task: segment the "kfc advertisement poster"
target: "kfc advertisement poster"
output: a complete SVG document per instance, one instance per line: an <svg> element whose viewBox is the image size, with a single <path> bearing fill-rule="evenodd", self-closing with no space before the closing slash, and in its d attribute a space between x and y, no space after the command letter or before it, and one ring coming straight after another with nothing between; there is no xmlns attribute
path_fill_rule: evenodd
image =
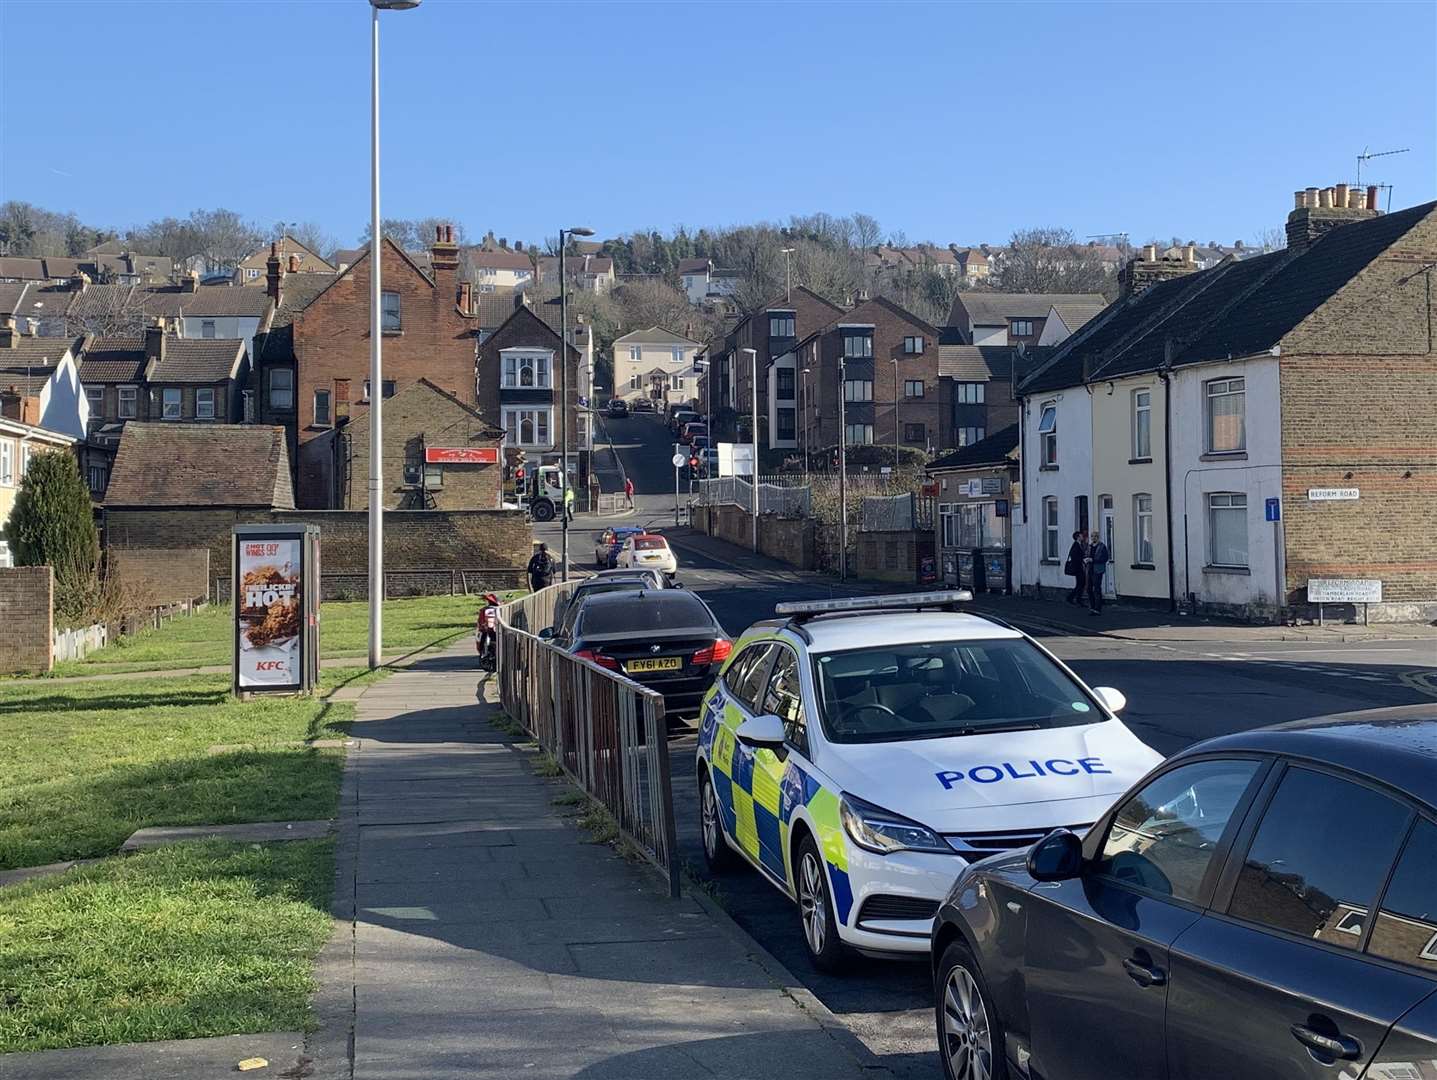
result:
<svg viewBox="0 0 1437 1080"><path fill-rule="evenodd" d="M296 536L271 539L241 538L238 544L237 631L238 685L239 689L274 689L299 687L301 680L302 540Z"/></svg>

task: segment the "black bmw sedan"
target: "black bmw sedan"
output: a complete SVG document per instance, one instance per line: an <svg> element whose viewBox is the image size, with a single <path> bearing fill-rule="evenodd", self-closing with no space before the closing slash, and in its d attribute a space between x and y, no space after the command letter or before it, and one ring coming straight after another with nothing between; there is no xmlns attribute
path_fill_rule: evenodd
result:
<svg viewBox="0 0 1437 1080"><path fill-rule="evenodd" d="M1223 737L1193 746L1156 767L1082 837L1058 829L1030 848L977 862L961 873L935 919L933 944L937 1031L943 1067L950 1080L1027 1077L1049 1080L1282 1080L1437 1077L1437 707L1424 705L1311 719Z"/></svg>

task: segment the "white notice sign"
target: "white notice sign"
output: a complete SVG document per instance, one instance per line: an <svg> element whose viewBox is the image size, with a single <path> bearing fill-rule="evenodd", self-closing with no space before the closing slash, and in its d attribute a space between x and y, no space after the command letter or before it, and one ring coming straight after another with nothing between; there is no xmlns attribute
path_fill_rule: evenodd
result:
<svg viewBox="0 0 1437 1080"><path fill-rule="evenodd" d="M1359 488L1314 488L1308 489L1307 498L1311 501L1346 501L1359 499Z"/></svg>
<svg viewBox="0 0 1437 1080"><path fill-rule="evenodd" d="M1308 579L1307 596L1309 603L1380 603L1382 599L1382 584L1381 580L1363 579Z"/></svg>

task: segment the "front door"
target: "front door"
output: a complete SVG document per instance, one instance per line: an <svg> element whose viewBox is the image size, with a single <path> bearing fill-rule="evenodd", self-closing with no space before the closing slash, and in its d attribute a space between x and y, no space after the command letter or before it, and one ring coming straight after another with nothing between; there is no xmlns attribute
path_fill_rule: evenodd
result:
<svg viewBox="0 0 1437 1080"><path fill-rule="evenodd" d="M1246 798L1261 764L1255 760L1203 760L1180 765L1154 778L1119 808L1095 857L1076 880L1038 884L1029 892L1026 936L1027 990L1035 1071L1066 1080L1108 1080L1123 1077L1163 1080L1168 1074L1165 1025L1169 991L1170 945L1200 918L1216 869L1208 864L1223 844L1235 811Z"/></svg>
<svg viewBox="0 0 1437 1080"><path fill-rule="evenodd" d="M1114 500L1111 495L1102 495L1100 506L1100 527L1102 539L1109 551L1109 562L1103 585L1104 596L1111 599L1116 597L1116 578L1117 560L1115 544L1115 521Z"/></svg>

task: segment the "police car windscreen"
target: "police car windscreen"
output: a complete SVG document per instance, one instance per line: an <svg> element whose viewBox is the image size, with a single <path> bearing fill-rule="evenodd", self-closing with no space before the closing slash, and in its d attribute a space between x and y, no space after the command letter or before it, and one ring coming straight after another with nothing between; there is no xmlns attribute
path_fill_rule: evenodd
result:
<svg viewBox="0 0 1437 1080"><path fill-rule="evenodd" d="M586 606L581 633L585 637L659 630L711 629L715 623L702 601L684 591L674 590L661 592L647 592L641 597L607 597Z"/></svg>
<svg viewBox="0 0 1437 1080"><path fill-rule="evenodd" d="M818 655L815 662L822 724L834 742L871 742L948 737L1000 731L1059 727L1092 723L1104 719L1095 702L1050 659L1022 639L899 644Z"/></svg>

